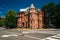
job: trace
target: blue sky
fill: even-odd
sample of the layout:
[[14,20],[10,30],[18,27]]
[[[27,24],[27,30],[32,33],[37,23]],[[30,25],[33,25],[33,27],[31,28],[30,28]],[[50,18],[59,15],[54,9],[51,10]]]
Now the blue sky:
[[32,2],[36,8],[40,8],[41,9],[43,5],[45,5],[51,2],[55,3],[56,4],[60,3],[60,0],[0,0],[0,16],[4,16],[4,15],[9,9],[13,9],[18,12],[19,12],[19,10],[27,7],[31,7],[30,6]]

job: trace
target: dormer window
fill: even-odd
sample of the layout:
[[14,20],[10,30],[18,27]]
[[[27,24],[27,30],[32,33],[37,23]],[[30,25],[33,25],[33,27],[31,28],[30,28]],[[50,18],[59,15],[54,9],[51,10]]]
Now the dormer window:
[[31,13],[34,11],[30,10],[30,14]]

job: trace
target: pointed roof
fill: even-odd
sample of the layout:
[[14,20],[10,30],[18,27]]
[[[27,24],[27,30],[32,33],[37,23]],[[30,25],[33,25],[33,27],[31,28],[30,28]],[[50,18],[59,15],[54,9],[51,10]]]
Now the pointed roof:
[[33,2],[30,7],[31,8],[35,8],[33,4]]

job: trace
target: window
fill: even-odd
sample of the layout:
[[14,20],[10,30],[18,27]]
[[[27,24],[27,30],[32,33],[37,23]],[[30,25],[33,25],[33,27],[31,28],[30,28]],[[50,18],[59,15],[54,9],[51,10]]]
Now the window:
[[30,17],[32,17],[32,14],[30,14]]
[[32,25],[32,20],[31,23]]
[[33,22],[35,21],[31,21],[31,24],[35,23]]

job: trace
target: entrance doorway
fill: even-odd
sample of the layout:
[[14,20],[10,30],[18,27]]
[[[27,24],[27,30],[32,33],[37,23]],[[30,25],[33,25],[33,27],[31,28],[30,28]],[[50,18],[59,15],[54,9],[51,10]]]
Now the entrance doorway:
[[22,28],[24,28],[24,22],[22,22]]

